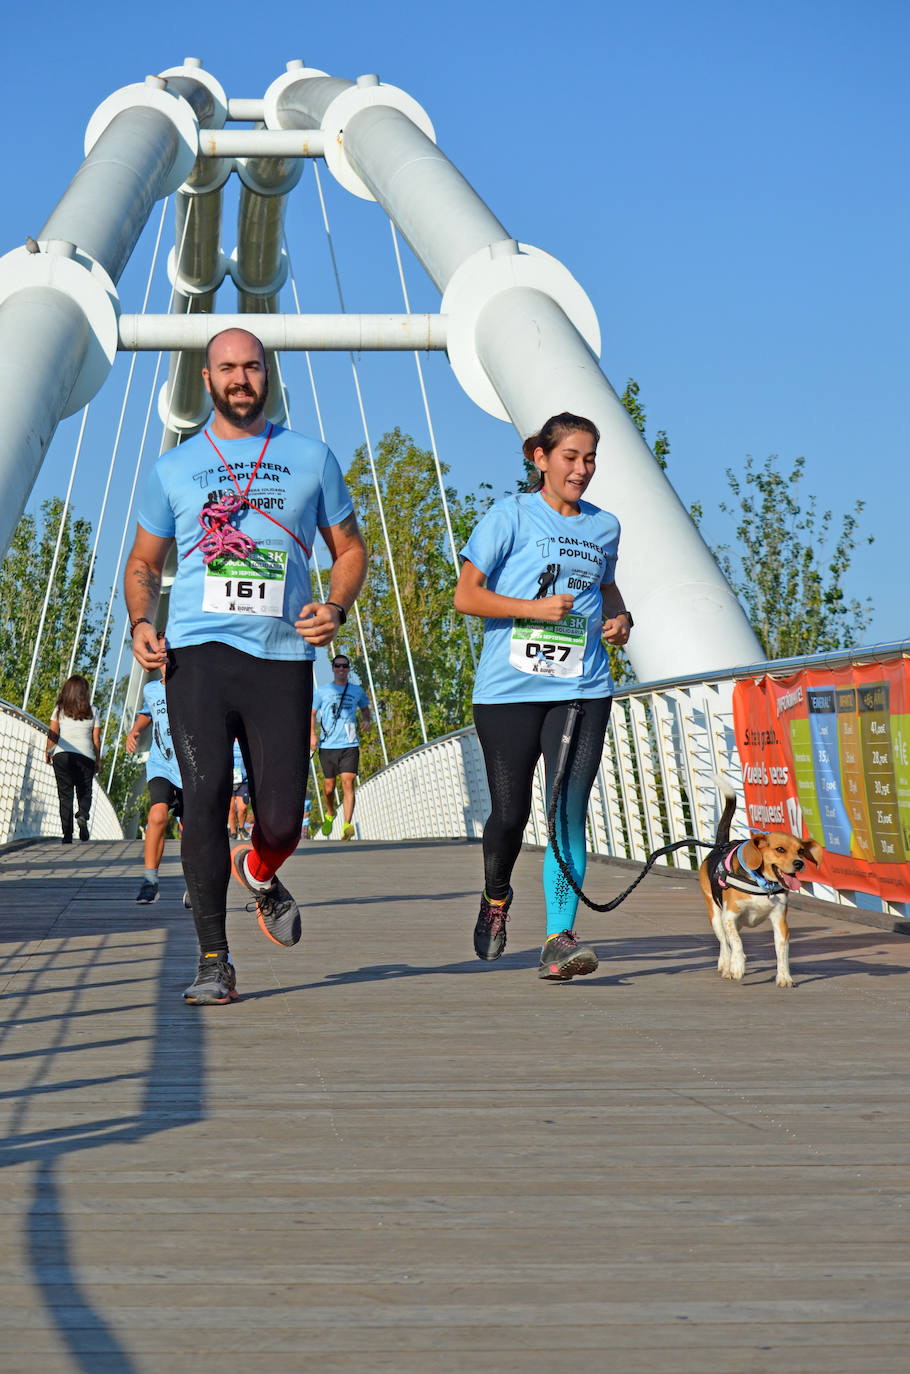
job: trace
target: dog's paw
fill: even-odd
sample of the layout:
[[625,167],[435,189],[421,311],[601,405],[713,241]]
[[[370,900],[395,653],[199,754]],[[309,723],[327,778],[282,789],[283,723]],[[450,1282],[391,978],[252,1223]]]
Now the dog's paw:
[[745,963],[739,963],[734,961],[731,965],[729,977],[736,981],[742,981],[745,973]]
[[792,988],[796,986],[791,975],[789,974],[778,973],[776,979],[776,986],[784,988]]

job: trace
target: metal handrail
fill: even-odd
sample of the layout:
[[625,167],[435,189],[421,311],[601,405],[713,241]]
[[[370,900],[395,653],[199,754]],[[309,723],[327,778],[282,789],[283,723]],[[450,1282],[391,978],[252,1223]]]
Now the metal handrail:
[[[910,653],[910,640],[764,662],[675,679],[623,685],[617,688],[602,760],[587,809],[589,853],[643,862],[653,850],[691,835],[704,837],[714,835],[721,807],[715,777],[723,773],[738,794],[740,817],[745,816],[741,769],[733,722],[733,690],[736,682],[763,676],[786,677],[805,668],[824,669],[904,658]],[[390,840],[414,838],[480,838],[490,807],[482,753],[473,727],[462,727],[405,753],[365,781],[359,789],[355,825],[360,838]],[[815,884],[804,884],[812,895],[847,906],[872,905],[901,918],[910,914],[907,904],[884,901]],[[525,843],[547,844],[545,777],[542,764],[538,767]],[[680,850],[673,860],[677,866],[696,868],[700,857],[693,851]]]

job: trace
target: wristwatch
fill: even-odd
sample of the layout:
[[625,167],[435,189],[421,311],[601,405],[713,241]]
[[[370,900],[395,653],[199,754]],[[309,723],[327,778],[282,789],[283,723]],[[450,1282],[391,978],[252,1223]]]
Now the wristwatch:
[[631,614],[628,610],[624,609],[616,614],[624,614],[627,618],[630,629],[634,627],[634,622],[633,618]]
[[344,608],[336,602],[328,601],[325,604],[333,607],[339,611],[339,625],[342,626],[346,623],[347,614]]

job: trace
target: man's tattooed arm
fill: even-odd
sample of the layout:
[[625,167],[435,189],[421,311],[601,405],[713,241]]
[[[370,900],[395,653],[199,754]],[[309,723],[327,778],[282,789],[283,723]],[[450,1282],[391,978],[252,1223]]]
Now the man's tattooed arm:
[[146,566],[138,565],[133,568],[133,576],[139,587],[144,589],[156,603],[160,595],[161,585],[161,576]]
[[355,512],[353,512],[340,522],[336,528],[347,538],[352,538],[360,540],[363,544],[362,536],[360,534]]
[[356,516],[353,512],[337,524],[320,530],[332,557],[332,565],[329,590],[325,600],[340,605],[346,611],[351,608],[365,581],[367,562],[366,548],[358,527]]
[[161,591],[162,577],[165,561],[173,540],[151,535],[139,527],[136,539],[127,560],[124,573],[124,592],[127,609],[131,624],[140,618],[154,622]]

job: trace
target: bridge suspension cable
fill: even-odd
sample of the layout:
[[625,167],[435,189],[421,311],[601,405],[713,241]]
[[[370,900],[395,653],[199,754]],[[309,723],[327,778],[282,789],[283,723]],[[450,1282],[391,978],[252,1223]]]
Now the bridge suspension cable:
[[[100,642],[93,683],[93,693],[96,688],[106,650],[108,630],[110,625],[113,607],[119,584],[119,577],[140,469],[141,450],[134,468],[129,500],[124,518],[120,544],[111,586]],[[152,278],[156,266],[166,206],[164,205],[141,314],[145,314],[147,308]],[[168,310],[172,308],[176,288],[172,287],[169,299]],[[116,675],[111,690],[112,696],[116,686]],[[181,256],[184,249],[181,243]],[[155,381],[158,374],[156,368]],[[184,240],[186,230],[184,225]]]
[[54,551],[46,584],[44,597],[26,684],[22,701],[22,710],[26,711],[28,703],[39,654],[48,609],[57,569],[63,534],[65,528],[75,476],[80,456],[90,407],[90,402],[83,409],[81,422],[67,489],[62,508]]
[[[422,738],[425,744],[428,739],[411,647],[386,520],[383,500],[368,428],[356,361],[352,352],[350,358],[355,389],[378,508],[379,515],[393,589],[403,636],[405,649]],[[314,163],[314,172],[331,262],[342,314],[346,312],[340,277],[318,166]]]
[[[120,571],[133,509],[158,382],[164,355],[159,351],[150,387],[148,403],[133,476],[129,500],[124,518],[120,547],[112,583],[105,629],[105,636],[119,582]],[[119,756],[119,748],[127,713],[138,704],[130,692],[131,681],[126,690],[117,730],[116,743],[112,758],[106,788],[110,789]],[[184,357],[179,354],[168,391],[168,403],[159,446],[159,455],[165,451],[172,415],[177,382]],[[101,742],[102,752],[105,744],[126,641],[126,624],[121,637],[116,666],[112,679]],[[173,309],[190,219],[189,207],[184,219],[176,261],[177,268],[168,301],[168,313]],[[104,635],[94,678],[97,682],[104,651]],[[192,298],[187,307],[192,310]],[[148,300],[147,289],[144,308]]]
[[[69,675],[72,674],[91,588],[91,584],[108,498],[128,401],[133,381],[134,371],[132,360],[129,370],[103,497],[96,527],[95,534],[82,601],[75,631],[69,666]],[[158,255],[169,197],[164,197],[142,309],[147,307],[153,277]],[[96,669],[93,693],[98,676]]]
[[[358,603],[355,600],[354,609],[361,651],[363,655],[384,763],[388,764],[388,755],[382,723],[382,715],[373,680],[370,656]],[[310,353],[304,353],[321,440],[326,443],[326,435]],[[285,251],[288,259],[289,275],[297,313],[301,313],[300,299],[286,232],[284,238]],[[314,549],[313,558],[321,599],[324,599],[321,573]]]
[[[141,438],[138,448],[136,464],[130,502],[125,519],[124,528],[128,527],[139,472],[143,461],[152,411],[154,404],[158,380],[164,355],[159,353],[156,361],[156,365],[150,386],[149,398]],[[114,675],[114,685],[109,702],[102,738],[102,751],[105,742],[111,707],[124,645],[127,641],[123,635],[117,668]],[[128,707],[128,700],[125,700],[121,720],[121,726]],[[112,762],[111,778],[117,754]]]
[[[460,565],[451,523],[448,501],[430,408],[420,355],[415,351],[414,356],[437,477],[456,581],[460,571]],[[395,256],[399,274],[405,310],[410,314],[410,305],[397,231],[394,221],[389,220]],[[477,658],[470,617],[462,617],[467,635],[472,663],[476,670]]]
[[[311,753],[309,761],[309,770],[313,783],[321,818],[325,819],[325,814],[315,761],[315,757]],[[284,397],[289,427],[291,422],[289,399],[289,392],[285,385],[282,372],[280,353],[276,351],[275,360]],[[322,576],[314,542],[311,561],[316,577],[320,601],[325,599]],[[377,703],[373,692],[373,705],[385,762],[387,759]],[[310,368],[310,376],[314,393],[314,398],[322,441],[326,442],[316,395],[314,378]],[[285,251],[287,255],[289,275],[293,282],[293,269],[285,236]],[[361,642],[365,658],[367,658],[366,645],[361,632]],[[294,282],[294,293],[299,314],[299,299]],[[330,643],[330,650],[334,658],[335,651],[334,640]],[[314,661],[314,687],[317,686]]]

